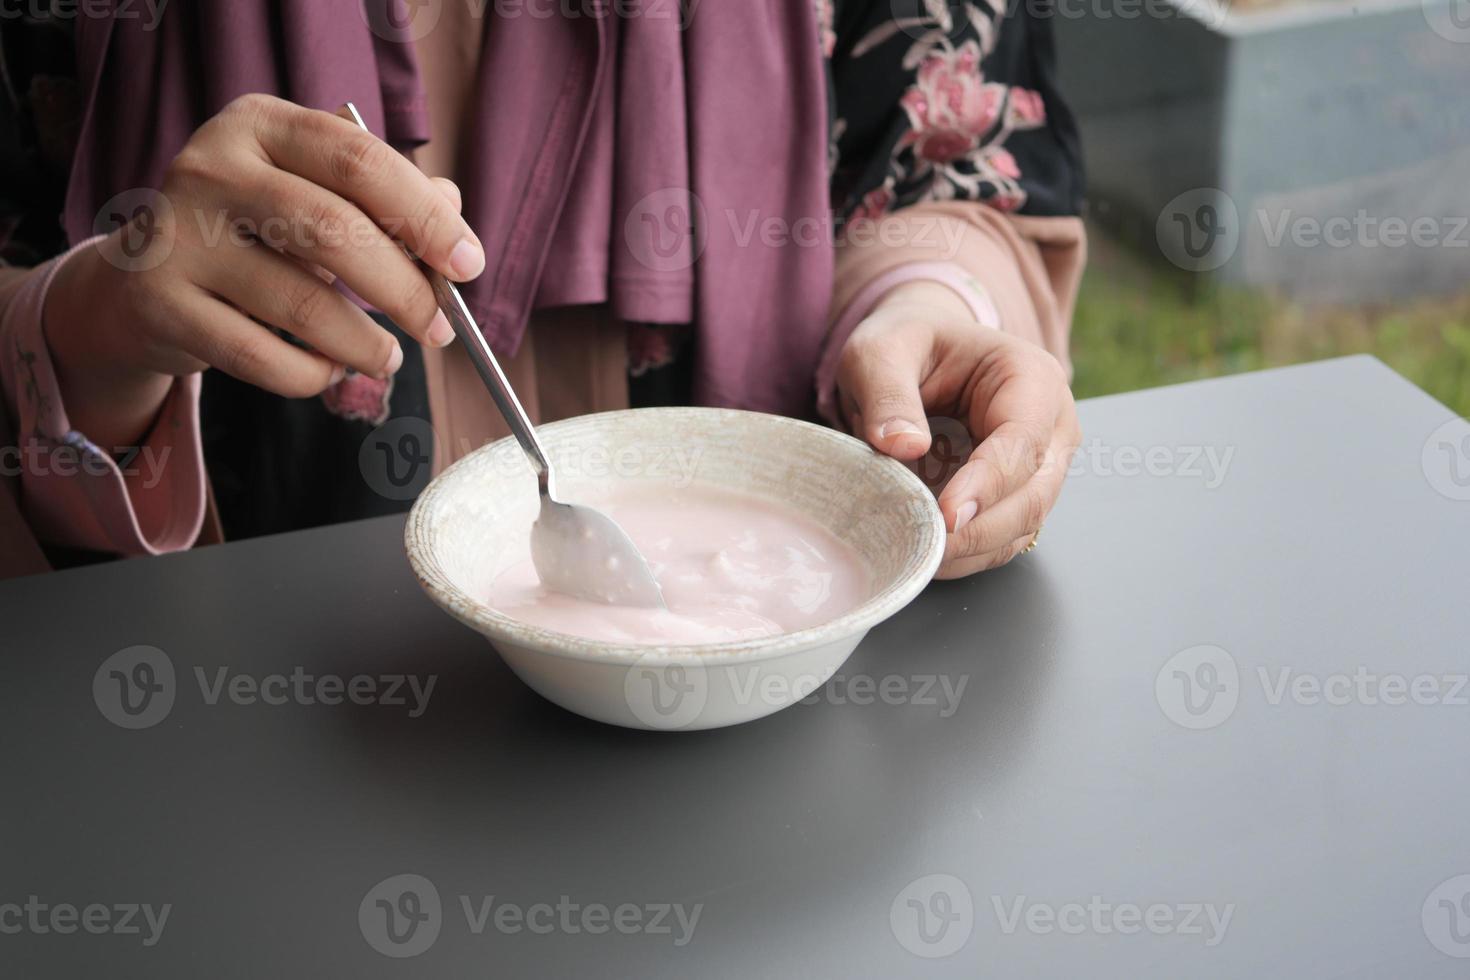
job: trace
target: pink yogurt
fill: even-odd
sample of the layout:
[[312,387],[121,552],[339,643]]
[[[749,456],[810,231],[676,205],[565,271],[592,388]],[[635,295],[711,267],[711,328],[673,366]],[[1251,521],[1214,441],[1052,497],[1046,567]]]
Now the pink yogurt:
[[692,488],[584,501],[606,512],[626,530],[648,561],[662,589],[668,609],[611,606],[550,592],[539,583],[529,556],[529,545],[492,583],[488,603],[507,616],[554,631],[618,643],[663,644],[700,644],[755,638],[800,630],[828,622],[854,608],[871,596],[871,577],[856,552],[820,525],[788,507],[751,496],[724,491]]

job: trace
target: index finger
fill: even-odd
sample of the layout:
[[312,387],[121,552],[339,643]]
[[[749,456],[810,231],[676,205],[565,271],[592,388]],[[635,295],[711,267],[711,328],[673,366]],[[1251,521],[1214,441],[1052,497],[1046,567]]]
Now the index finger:
[[257,140],[276,166],[329,190],[356,204],[388,233],[442,275],[457,281],[468,281],[483,272],[486,260],[482,244],[464,219],[427,176],[394,148],[342,116],[280,103],[273,112],[263,113],[257,121]]

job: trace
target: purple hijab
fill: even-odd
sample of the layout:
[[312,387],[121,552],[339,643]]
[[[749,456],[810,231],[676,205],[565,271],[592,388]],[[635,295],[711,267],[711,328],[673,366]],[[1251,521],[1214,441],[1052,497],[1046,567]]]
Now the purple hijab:
[[[461,166],[466,216],[487,247],[487,271],[463,291],[492,345],[507,355],[517,350],[532,308],[604,302],[623,320],[696,325],[695,395],[697,402],[799,415],[812,413],[814,371],[825,326],[832,274],[828,210],[826,81],[812,0],[752,0],[698,3],[683,24],[672,0],[637,8],[586,0],[580,16],[544,16],[557,5],[515,7],[520,16],[500,16],[487,4],[477,91],[479,112],[466,139],[471,166]],[[78,75],[90,93],[63,217],[72,242],[91,236],[97,209],[123,189],[160,186],[168,164],[196,128],[237,95],[259,91],[325,110],[354,100],[373,131],[405,151],[431,138],[410,30],[434,4],[477,0],[430,0],[409,9],[402,0],[196,0],[168,5],[154,30],[135,17],[80,18]],[[788,228],[806,245],[784,242]]]

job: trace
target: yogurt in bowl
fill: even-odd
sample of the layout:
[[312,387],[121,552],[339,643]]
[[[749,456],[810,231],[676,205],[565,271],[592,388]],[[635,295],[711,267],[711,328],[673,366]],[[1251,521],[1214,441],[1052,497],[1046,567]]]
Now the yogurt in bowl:
[[426,592],[452,615],[484,634],[519,677],[548,699],[584,716],[628,727],[663,730],[703,729],[753,720],[800,700],[829,679],[871,627],[905,606],[932,579],[944,549],[944,522],[931,493],[905,466],[834,430],[783,417],[724,409],[664,408],[604,413],[538,427],[565,498],[607,510],[640,546],[665,592],[668,610],[602,606],[546,592],[529,562],[529,530],[539,507],[535,481],[518,447],[509,438],[479,449],[445,471],[421,494],[408,519],[405,546]]

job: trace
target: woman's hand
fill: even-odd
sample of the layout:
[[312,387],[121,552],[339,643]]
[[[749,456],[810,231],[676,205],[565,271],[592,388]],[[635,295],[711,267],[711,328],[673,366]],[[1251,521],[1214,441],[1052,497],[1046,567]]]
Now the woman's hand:
[[[337,278],[422,343],[443,347],[453,336],[426,278],[400,244],[454,281],[473,279],[485,268],[483,247],[459,214],[460,194],[451,182],[431,180],[392,148],[345,118],[252,94],[233,102],[194,135],[167,171],[158,206],[144,209],[147,228],[129,224],[63,266],[48,300],[45,327],[73,425],[107,446],[127,439],[95,432],[152,418],[136,401],[163,397],[169,378],[213,367],[285,397],[319,394],[348,368],[382,379],[396,371],[404,358],[396,340],[330,284]],[[278,327],[302,343],[292,344],[260,324]]]
[[840,406],[853,431],[887,454],[903,461],[919,460],[932,448],[927,416],[949,416],[963,421],[978,447],[950,479],[938,499],[950,533],[938,578],[954,578],[1002,565],[1030,546],[1059,494],[1072,453],[1080,442],[1080,430],[1066,374],[1056,359],[1040,347],[978,323],[956,294],[937,283],[915,282],[895,288],[853,332],[842,350],[837,379]]

